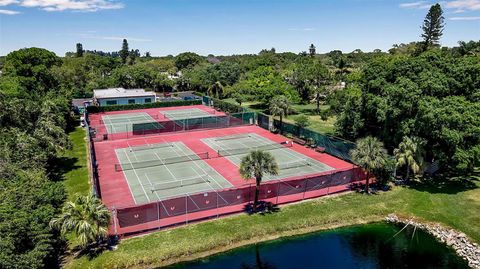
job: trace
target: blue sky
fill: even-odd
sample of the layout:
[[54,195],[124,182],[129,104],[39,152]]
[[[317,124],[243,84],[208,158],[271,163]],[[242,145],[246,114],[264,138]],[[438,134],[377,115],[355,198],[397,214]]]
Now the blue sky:
[[[186,0],[5,0],[0,0],[0,56],[19,48],[35,46],[49,49],[63,56],[66,51],[74,51],[76,42],[83,43],[84,49],[109,51],[120,50],[122,38],[127,38],[131,48],[138,48],[142,52],[149,51],[154,55],[175,55],[186,50],[206,55],[210,53],[217,55],[256,53],[262,49],[274,47],[279,51],[291,51],[297,53],[308,49],[310,43],[315,44],[319,53],[337,49],[347,52],[359,48],[367,52],[377,48],[387,50],[392,44],[419,40],[421,22],[433,1],[371,0]],[[447,0],[440,2],[445,10],[446,26],[442,40],[442,45],[453,46],[460,40],[480,40],[480,0]]]

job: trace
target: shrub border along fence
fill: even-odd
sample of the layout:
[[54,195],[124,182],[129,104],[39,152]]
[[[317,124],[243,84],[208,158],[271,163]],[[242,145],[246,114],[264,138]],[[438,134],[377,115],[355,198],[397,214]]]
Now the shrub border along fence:
[[88,106],[86,110],[90,113],[108,112],[111,111],[130,110],[141,109],[154,108],[169,107],[178,106],[201,105],[203,100],[180,100],[178,101],[172,101],[158,102],[142,104],[115,105],[107,106]]

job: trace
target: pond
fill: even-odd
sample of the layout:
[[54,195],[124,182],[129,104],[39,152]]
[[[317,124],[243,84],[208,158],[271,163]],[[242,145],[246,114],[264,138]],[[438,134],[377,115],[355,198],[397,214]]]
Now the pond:
[[270,269],[293,268],[420,268],[424,269],[431,268],[469,268],[467,263],[450,248],[439,242],[433,237],[423,231],[407,228],[400,232],[402,227],[384,223],[376,223],[367,225],[355,226],[281,239],[243,247],[195,261],[175,265],[168,268],[192,268],[213,269],[236,268],[243,269],[252,268]]

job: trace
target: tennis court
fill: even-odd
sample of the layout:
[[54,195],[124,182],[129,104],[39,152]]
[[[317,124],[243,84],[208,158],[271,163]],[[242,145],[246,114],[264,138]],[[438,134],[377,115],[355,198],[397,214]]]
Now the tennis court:
[[214,109],[208,111],[196,108],[187,108],[189,109],[184,109],[170,110],[162,112],[161,113],[164,118],[167,118],[171,120],[178,121],[187,119],[198,118],[202,118],[215,116],[215,110],[212,110]]
[[257,149],[270,152],[275,158],[279,167],[279,176],[265,176],[263,180],[272,180],[319,173],[327,171],[333,170],[334,168],[302,154],[290,149],[291,143],[287,144],[276,143],[266,138],[254,133],[245,133],[218,137],[206,138],[201,140],[206,144],[217,151],[219,156],[225,157],[237,166],[240,166],[241,159],[251,151]]
[[141,111],[140,113],[117,114],[111,115],[103,115],[102,120],[105,126],[108,133],[110,134],[130,132],[135,131],[133,126],[140,126],[148,130],[154,130],[163,129],[163,126],[159,123],[150,115]]
[[142,204],[182,195],[228,188],[233,186],[203,160],[209,158],[207,152],[196,154],[181,142],[171,142],[173,143],[151,144],[146,144],[141,146],[116,149],[116,155],[119,161],[115,166],[115,171],[123,171],[133,197],[136,204]]

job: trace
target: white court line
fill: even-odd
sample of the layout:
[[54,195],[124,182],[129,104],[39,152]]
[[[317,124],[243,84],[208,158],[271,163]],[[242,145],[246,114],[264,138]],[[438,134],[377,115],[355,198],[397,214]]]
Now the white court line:
[[[152,187],[153,189],[153,184],[147,174],[148,173],[144,173],[145,176],[149,182],[149,183]],[[157,200],[159,200],[160,202],[161,199],[156,191],[151,191],[156,194]]]
[[[223,188],[208,172],[199,165],[196,161],[198,161],[199,160],[194,160],[188,155],[190,154],[185,153],[185,151],[176,144],[175,146],[180,150],[182,154],[188,157],[192,160],[195,165],[205,173],[209,177],[221,188]],[[216,190],[207,182],[206,183],[213,189],[211,190]],[[192,170],[194,170],[199,176],[199,174],[196,170],[192,168]]]
[[[128,188],[129,186],[130,193],[133,199],[135,204],[137,204],[137,202],[130,185],[128,181],[128,178],[126,174],[126,170],[125,172],[122,168],[122,172],[124,176],[124,177],[127,182]],[[123,148],[123,154],[127,155],[126,154],[126,153]],[[117,154],[117,157],[119,160],[118,156]],[[119,148],[118,150],[120,150]]]
[[132,169],[133,171],[136,176],[137,180],[142,188],[143,191],[148,200],[148,202],[152,202],[151,201],[147,193],[144,188],[142,183],[134,167],[133,166],[131,161],[127,153],[126,156],[129,162],[132,167]]

